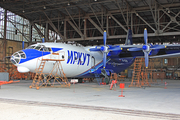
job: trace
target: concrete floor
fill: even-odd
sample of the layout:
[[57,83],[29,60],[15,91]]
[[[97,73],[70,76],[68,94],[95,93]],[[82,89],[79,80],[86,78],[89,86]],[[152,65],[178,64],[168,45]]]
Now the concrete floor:
[[[99,107],[114,108],[126,110],[134,110],[154,112],[169,114],[178,114],[180,117],[180,80],[165,80],[162,83],[159,79],[157,84],[151,84],[151,87],[137,88],[133,87],[129,88],[130,80],[126,79],[124,82],[125,84],[125,88],[123,93],[126,97],[118,97],[121,93],[121,89],[117,85],[116,90],[109,90],[109,85],[99,85],[96,83],[91,83],[87,82],[83,83],[80,83],[73,85],[69,88],[40,88],[38,91],[34,88],[30,89],[29,87],[33,81],[29,80],[22,80],[18,83],[9,84],[1,86],[0,93],[0,101],[11,101],[11,99],[16,101],[20,101],[44,103],[48,103],[57,104],[55,103],[74,105]],[[167,89],[164,89],[164,82],[167,81]]]

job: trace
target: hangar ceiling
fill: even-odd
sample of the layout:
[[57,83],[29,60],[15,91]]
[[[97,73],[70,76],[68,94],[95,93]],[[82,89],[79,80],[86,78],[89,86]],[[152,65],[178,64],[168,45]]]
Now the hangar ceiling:
[[81,44],[86,45],[97,45],[102,44],[103,32],[106,29],[107,33],[108,44],[124,44],[128,29],[128,28],[132,29],[133,33],[133,43],[143,43],[143,35],[144,27],[148,29],[149,43],[176,42],[180,42],[180,0],[4,0],[0,2],[0,7],[8,10],[29,20],[32,26],[37,30],[40,35],[45,37],[46,41],[48,41],[48,35],[47,30],[43,33],[37,28],[36,23],[46,28],[54,31],[62,38],[57,41],[75,41]]

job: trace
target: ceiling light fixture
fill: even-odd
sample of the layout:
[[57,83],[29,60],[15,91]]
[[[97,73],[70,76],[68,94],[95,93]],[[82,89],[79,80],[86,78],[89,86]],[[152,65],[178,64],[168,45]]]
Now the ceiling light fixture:
[[69,1],[67,5],[69,6],[70,5]]

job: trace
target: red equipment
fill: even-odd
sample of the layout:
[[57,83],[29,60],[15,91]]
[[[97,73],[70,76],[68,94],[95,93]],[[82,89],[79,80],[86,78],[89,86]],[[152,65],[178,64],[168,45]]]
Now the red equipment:
[[110,86],[110,91],[112,89],[113,85],[115,85],[117,82],[117,80],[112,80],[112,82]]
[[123,94],[123,90],[125,86],[125,84],[124,83],[120,83],[121,93],[122,94],[117,97],[125,97]]

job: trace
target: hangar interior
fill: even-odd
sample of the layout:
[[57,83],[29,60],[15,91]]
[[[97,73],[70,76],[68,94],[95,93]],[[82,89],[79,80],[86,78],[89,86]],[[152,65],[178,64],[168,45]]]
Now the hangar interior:
[[[124,45],[126,38],[128,29],[132,30],[133,44],[144,44],[143,31],[147,27],[148,35],[148,42],[152,44],[175,44],[180,42],[180,0],[0,0],[0,75],[5,72],[9,72],[9,79],[23,79],[18,83],[8,84],[12,82],[2,82],[0,76],[0,113],[1,119],[46,119],[71,119],[75,120],[110,119],[117,120],[121,119],[138,120],[180,120],[180,84],[179,80],[171,80],[180,77],[180,61],[179,57],[173,58],[162,58],[150,59],[149,66],[153,66],[157,82],[152,81],[151,88],[148,82],[143,82],[147,85],[140,88],[127,86],[135,85],[131,82],[132,77],[130,73],[135,70],[134,67],[137,63],[132,64],[129,68],[120,74],[127,79],[122,78],[118,81],[124,85],[121,89],[120,85],[114,86],[109,91],[110,85],[100,85],[95,82],[85,82],[81,84],[72,84],[71,89],[70,86],[58,89],[50,87],[47,89],[43,88],[39,90],[30,89],[27,87],[38,87],[32,81],[32,73],[25,74],[19,73],[9,60],[9,58],[13,53],[22,49],[23,40],[25,43],[24,48],[30,45],[39,42],[44,38],[46,42],[60,42],[86,46],[103,45],[103,33],[105,29],[107,33],[107,44],[112,45]],[[44,78],[41,78],[43,82]],[[143,65],[141,60],[141,65]],[[145,80],[146,78],[141,78]],[[168,78],[164,80],[161,79]]]
[[[40,42],[44,36],[46,42],[60,42],[80,44],[84,46],[103,45],[103,31],[107,30],[107,44],[124,44],[129,27],[133,33],[133,44],[144,44],[143,33],[145,27],[148,31],[148,42],[154,44],[174,44],[179,43],[180,37],[180,0],[110,0],[38,0],[4,0],[0,2],[0,59],[1,63],[5,63],[5,68],[11,69],[11,63],[6,57],[19,50],[22,49],[22,41],[25,40],[25,47],[26,47],[34,43]],[[179,58],[169,58],[165,59],[156,59],[154,63],[157,70],[165,69],[166,72],[173,73],[178,70],[180,63]],[[128,69],[133,69],[133,64],[132,66]],[[171,73],[170,77],[174,77]]]

